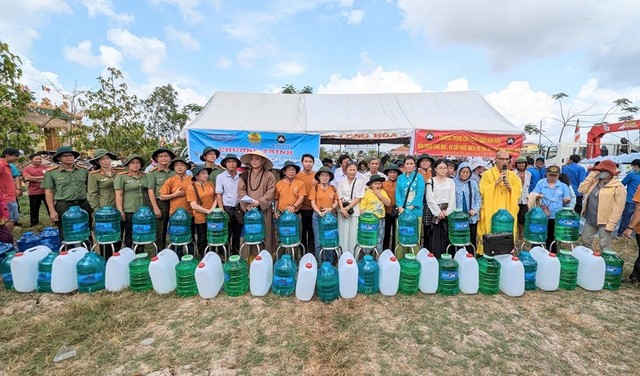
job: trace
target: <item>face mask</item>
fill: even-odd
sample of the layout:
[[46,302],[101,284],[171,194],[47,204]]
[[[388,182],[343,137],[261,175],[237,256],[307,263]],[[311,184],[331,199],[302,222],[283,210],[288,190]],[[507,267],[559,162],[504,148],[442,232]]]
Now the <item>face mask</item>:
[[609,177],[610,175],[610,173],[608,172],[602,171],[604,172],[600,172],[597,176],[598,179],[605,179]]

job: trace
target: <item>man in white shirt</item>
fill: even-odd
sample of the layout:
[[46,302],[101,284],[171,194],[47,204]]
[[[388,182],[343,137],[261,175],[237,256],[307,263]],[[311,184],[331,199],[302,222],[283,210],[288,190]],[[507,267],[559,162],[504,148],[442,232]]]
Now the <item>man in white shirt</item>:
[[[347,165],[351,160],[350,156],[346,155],[341,155],[338,159],[338,166],[334,173],[334,180],[330,184],[337,188],[340,181],[346,177],[346,169]],[[364,180],[363,174],[359,172],[356,172],[356,178]]]
[[238,254],[239,250],[240,235],[242,228],[242,224],[238,222],[237,215],[241,213],[239,206],[238,187],[240,176],[237,169],[241,162],[235,154],[227,154],[225,158],[221,160],[221,166],[226,169],[216,177],[216,190],[218,206],[224,210],[228,214],[229,218],[228,228],[231,247],[231,254]]
[[385,174],[380,171],[379,170],[381,164],[379,159],[376,157],[372,157],[369,162],[369,171],[363,174],[363,178],[365,182],[368,182],[371,177],[371,176],[376,175],[380,176],[386,179],[387,181],[387,178]]

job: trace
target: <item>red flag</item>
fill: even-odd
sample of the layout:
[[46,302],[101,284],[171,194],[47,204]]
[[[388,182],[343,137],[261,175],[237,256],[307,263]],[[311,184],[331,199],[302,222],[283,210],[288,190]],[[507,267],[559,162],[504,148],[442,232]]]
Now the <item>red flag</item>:
[[575,126],[574,139],[574,143],[580,143],[580,134],[579,119],[578,119]]

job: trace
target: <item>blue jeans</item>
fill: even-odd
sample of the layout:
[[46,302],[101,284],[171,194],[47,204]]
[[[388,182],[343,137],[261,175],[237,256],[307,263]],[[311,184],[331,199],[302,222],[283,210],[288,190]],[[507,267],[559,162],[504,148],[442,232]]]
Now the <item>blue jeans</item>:
[[619,227],[618,232],[618,236],[621,236],[629,224],[634,212],[636,207],[636,203],[634,202],[630,203],[626,201],[625,205],[621,218],[620,226]]

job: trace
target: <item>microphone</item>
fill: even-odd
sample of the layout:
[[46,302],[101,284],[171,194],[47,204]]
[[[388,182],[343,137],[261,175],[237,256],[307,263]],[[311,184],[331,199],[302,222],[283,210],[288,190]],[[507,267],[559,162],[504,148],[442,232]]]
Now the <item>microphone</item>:
[[506,184],[507,177],[506,176],[507,167],[508,166],[504,165],[502,167],[503,176],[502,177],[504,183]]

